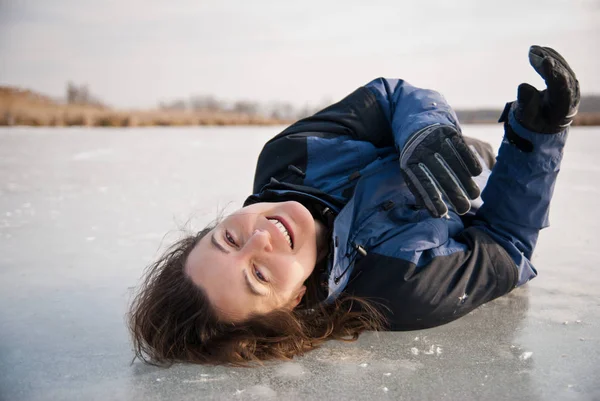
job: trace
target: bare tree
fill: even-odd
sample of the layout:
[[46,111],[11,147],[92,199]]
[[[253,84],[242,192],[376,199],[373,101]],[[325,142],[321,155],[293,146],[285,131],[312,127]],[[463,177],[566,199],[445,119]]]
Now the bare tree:
[[186,110],[188,109],[186,102],[183,100],[173,100],[175,101],[165,102],[160,102],[159,106],[161,109],[168,110],[179,110],[177,111]]
[[77,85],[69,81],[67,84],[66,93],[66,100],[68,104],[82,104],[102,106],[102,103],[98,99],[91,95],[88,85],[84,84],[80,85]]
[[257,102],[249,101],[238,101],[233,104],[233,109],[235,112],[242,113],[252,115],[257,115],[260,108],[260,106]]
[[196,95],[191,97],[189,102],[191,110],[200,111],[219,111],[224,109],[223,105],[221,101],[217,100],[214,96],[210,95]]

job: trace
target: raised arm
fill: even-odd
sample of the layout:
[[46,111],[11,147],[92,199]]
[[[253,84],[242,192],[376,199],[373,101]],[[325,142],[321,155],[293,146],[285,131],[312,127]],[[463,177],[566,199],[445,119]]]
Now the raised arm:
[[518,286],[536,276],[536,272],[530,261],[540,230],[548,225],[549,207],[560,166],[569,126],[577,111],[580,98],[579,85],[574,73],[562,56],[552,49],[532,45],[529,54],[530,63],[546,82],[547,89],[540,92],[528,84],[519,85],[517,102],[508,103],[500,119],[504,123],[505,137],[500,148],[496,164],[482,195],[483,203],[476,216],[475,226],[485,231],[506,249],[518,268],[519,274]]

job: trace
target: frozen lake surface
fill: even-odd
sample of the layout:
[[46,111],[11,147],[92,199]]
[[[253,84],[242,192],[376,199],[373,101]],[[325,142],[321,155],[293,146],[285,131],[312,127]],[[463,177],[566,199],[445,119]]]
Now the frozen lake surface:
[[[533,259],[540,275],[525,287],[484,306],[456,322],[430,330],[400,333],[369,333],[354,343],[333,342],[290,363],[271,363],[255,369],[177,365],[167,370],[130,362],[133,356],[124,322],[127,303],[144,267],[154,260],[160,249],[177,237],[179,227],[201,228],[221,211],[232,211],[240,205],[251,189],[256,157],[263,143],[282,128],[235,128],[129,129],[49,129],[13,128],[0,130],[0,400],[242,400],[251,399],[322,400],[397,399],[432,400],[600,400],[600,219],[598,212],[600,193],[600,128],[575,128],[571,132],[551,211],[551,227],[543,231]],[[503,134],[499,126],[464,126],[466,134],[486,139],[497,147]]]

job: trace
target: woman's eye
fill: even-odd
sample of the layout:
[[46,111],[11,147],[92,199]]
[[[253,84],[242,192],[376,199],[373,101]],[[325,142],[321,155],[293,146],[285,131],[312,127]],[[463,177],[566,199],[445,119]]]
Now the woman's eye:
[[254,268],[255,275],[259,281],[263,282],[267,282],[266,278],[265,278],[259,270],[255,267]]
[[225,238],[228,243],[234,246],[238,246],[237,245],[234,239],[228,231],[225,231]]

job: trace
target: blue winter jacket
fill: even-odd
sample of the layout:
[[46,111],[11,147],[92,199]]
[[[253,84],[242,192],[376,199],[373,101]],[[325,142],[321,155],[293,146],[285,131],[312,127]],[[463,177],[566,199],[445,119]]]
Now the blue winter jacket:
[[328,302],[344,292],[381,302],[389,308],[391,330],[406,330],[430,327],[446,323],[464,315],[480,305],[509,292],[537,275],[530,261],[540,230],[548,225],[548,211],[567,133],[551,134],[534,133],[524,128],[509,114],[509,123],[515,133],[533,144],[533,152],[522,152],[505,137],[492,171],[486,170],[478,180],[481,187],[483,204],[475,202],[469,216],[460,216],[450,207],[449,218],[432,218],[427,210],[417,205],[400,172],[399,155],[409,137],[418,131],[433,124],[450,125],[460,130],[456,116],[441,94],[431,90],[417,88],[402,80],[379,78],[358,89],[339,102],[290,126],[267,143],[259,156],[252,195],[245,203],[294,199],[315,207],[329,220],[332,230],[328,274]]

